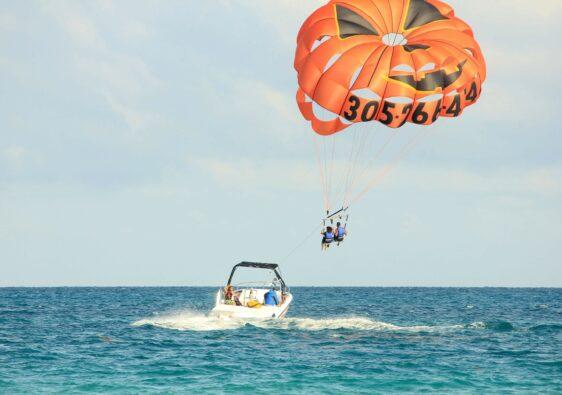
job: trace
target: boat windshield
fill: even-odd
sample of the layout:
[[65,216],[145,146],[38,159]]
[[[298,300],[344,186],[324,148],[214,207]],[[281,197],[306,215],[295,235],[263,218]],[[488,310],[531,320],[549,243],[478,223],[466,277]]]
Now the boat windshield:
[[274,270],[268,269],[248,267],[238,267],[236,271],[234,272],[230,283],[236,288],[268,288],[272,287],[277,290],[283,291],[283,284],[281,280],[277,275]]

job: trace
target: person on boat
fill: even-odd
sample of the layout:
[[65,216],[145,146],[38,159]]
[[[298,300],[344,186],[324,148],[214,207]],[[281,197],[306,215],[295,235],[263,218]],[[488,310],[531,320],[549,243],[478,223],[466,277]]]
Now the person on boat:
[[277,306],[279,303],[279,299],[276,292],[272,287],[264,296],[264,304],[266,305],[273,306]]
[[233,294],[234,294],[233,290],[233,286],[232,285],[228,285],[225,287],[224,294],[225,300],[232,300],[233,298]]
[[332,227],[328,226],[325,231],[320,234],[323,236],[322,241],[322,250],[326,250],[329,246],[334,240],[335,235]]
[[239,298],[239,291],[237,294],[234,290],[233,286],[231,285],[227,285],[224,290],[224,297],[227,304],[233,304],[239,306],[241,305]]
[[347,234],[346,228],[342,226],[340,222],[337,222],[336,227],[335,236],[334,240],[338,242],[338,244],[344,240],[344,238]]

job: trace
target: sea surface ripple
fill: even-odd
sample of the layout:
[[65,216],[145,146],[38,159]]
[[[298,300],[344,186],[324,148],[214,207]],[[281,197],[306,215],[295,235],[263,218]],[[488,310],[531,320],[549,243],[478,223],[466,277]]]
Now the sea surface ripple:
[[354,393],[562,393],[562,289],[452,288],[293,288],[294,302],[286,319],[281,321],[247,321],[218,319],[209,315],[216,289],[183,287],[157,288],[125,288],[0,288],[0,393],[196,393]]

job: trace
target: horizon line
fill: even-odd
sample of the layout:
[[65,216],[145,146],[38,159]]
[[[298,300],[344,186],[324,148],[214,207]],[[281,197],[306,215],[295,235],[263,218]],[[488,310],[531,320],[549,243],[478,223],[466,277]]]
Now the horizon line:
[[[466,288],[479,289],[492,288],[515,289],[562,289],[562,285],[558,286],[550,286],[546,285],[542,286],[490,285],[468,285],[464,286],[454,285],[293,285],[288,288]],[[224,285],[1,285],[0,289],[29,288],[27,289],[48,288],[54,289],[59,288],[213,288],[224,287]]]

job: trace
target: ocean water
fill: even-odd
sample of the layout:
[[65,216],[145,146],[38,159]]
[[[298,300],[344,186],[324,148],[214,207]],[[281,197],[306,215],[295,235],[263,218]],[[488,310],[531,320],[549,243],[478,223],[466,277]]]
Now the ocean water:
[[274,322],[246,322],[213,318],[207,315],[213,304],[215,288],[0,288],[0,393],[194,393],[308,394],[315,393],[562,393],[562,289],[443,288],[292,288],[295,299],[286,320]]

